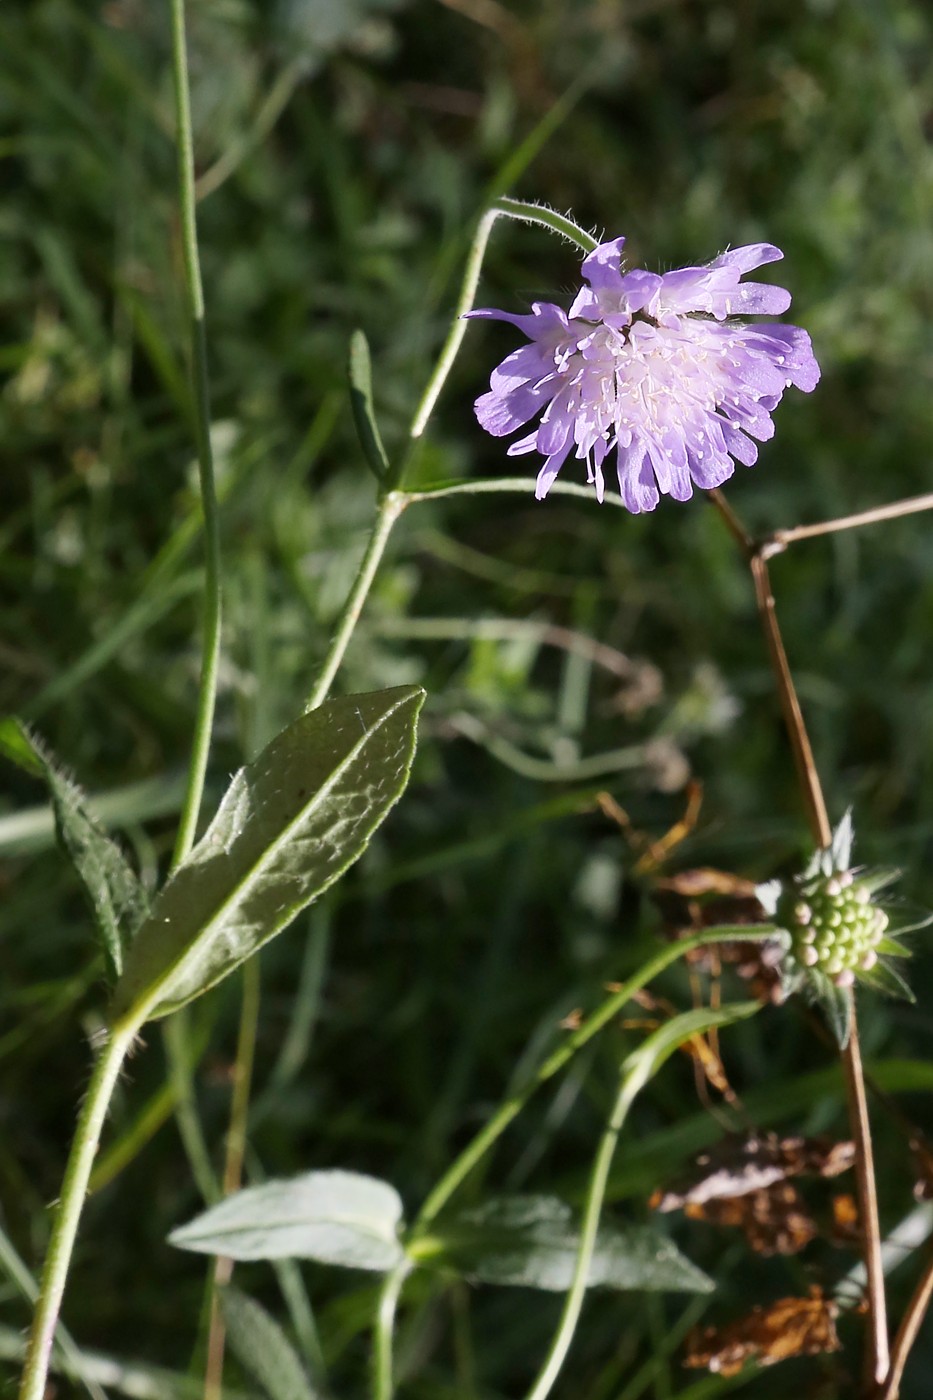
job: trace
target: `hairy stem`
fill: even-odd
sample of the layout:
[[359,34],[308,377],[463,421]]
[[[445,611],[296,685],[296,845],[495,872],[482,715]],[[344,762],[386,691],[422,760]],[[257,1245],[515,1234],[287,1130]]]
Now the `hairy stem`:
[[23,1371],[19,1400],[43,1400],[54,1336],[78,1227],[96,1151],[114,1087],[124,1060],[138,1028],[135,1022],[114,1029],[98,1057],[79,1117],[57,1204]]
[[316,708],[324,701],[343,659],[388,543],[394,525],[408,502],[404,492],[389,491],[380,498],[375,522],[368,543],[338,622],[336,629],[316,683],[306,703],[306,711]]
[[463,318],[472,309],[486,250],[493,226],[499,217],[504,216],[543,226],[572,242],[587,253],[597,246],[596,240],[567,217],[547,208],[502,196],[480,218],[469,251],[461,287],[452,322],[436,365],[417,408],[409,430],[410,438],[415,439],[421,436],[453,365],[466,331],[466,323]]
[[190,325],[190,344],[196,442],[205,537],[205,573],[201,673],[187,786],[173,854],[173,867],[183,861],[193,845],[203,791],[215,709],[221,630],[220,537],[210,429],[210,404],[207,365],[206,328],[197,239],[192,128],[189,93],[184,0],[171,0],[173,69],[180,209],[187,312]]

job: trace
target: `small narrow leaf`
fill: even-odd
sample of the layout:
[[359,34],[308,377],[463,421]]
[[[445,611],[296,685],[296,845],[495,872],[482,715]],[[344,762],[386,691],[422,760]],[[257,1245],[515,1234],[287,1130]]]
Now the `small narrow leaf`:
[[631,1099],[654,1076],[671,1054],[693,1037],[715,1028],[722,1028],[753,1015],[762,1009],[762,1003],[756,1000],[729,1004],[717,1009],[702,1007],[674,1016],[655,1031],[627,1057],[624,1064]]
[[364,331],[358,329],[351,335],[348,368],[351,405],[358,436],[368,465],[378,481],[383,482],[389,478],[390,466],[376,421],[373,400],[370,350]]
[[219,1300],[230,1346],[244,1370],[256,1380],[269,1400],[321,1400],[321,1393],[313,1387],[296,1353],[281,1328],[261,1305],[230,1284],[219,1290]]
[[114,1019],[132,1011],[150,1017],[164,1016],[209,989],[260,948],[337,879],[357,859],[407,783],[415,742],[415,726],[425,692],[418,687],[406,686],[330,701],[307,713],[277,736],[254,761],[236,773],[206,834],[161,891],[135,940],[114,997]]
[[26,725],[16,716],[5,716],[0,722],[0,754],[32,776],[43,777],[43,768],[34,751],[32,737]]
[[[411,1256],[419,1264],[455,1270],[468,1279],[498,1285],[531,1287],[547,1291],[565,1292],[572,1282],[579,1248],[579,1234],[570,1208],[556,1197],[520,1195],[490,1200],[483,1205],[443,1217],[432,1225],[431,1234],[412,1245]],[[623,1290],[711,1292],[714,1281],[684,1257],[668,1237],[652,1226],[620,1225],[601,1222],[588,1277],[588,1286]]]
[[851,856],[854,833],[851,807],[849,808],[833,832],[829,849],[831,860],[831,869],[826,873],[831,874],[835,871],[845,871],[849,869],[851,864]]
[[857,885],[866,889],[873,894],[899,879],[902,873],[901,869],[894,867],[883,867],[860,872],[857,878]]
[[914,1003],[916,998],[910,986],[897,970],[887,962],[880,961],[869,970],[858,973],[860,982],[893,997]]
[[[807,973],[804,989],[809,999],[821,1008],[840,1049],[845,1049],[850,1038],[853,1001],[853,995],[851,987],[838,987],[831,978],[817,969],[810,969]],[[860,978],[864,979],[867,974],[859,973]]]
[[22,725],[18,725],[19,736],[29,750],[48,788],[54,815],[58,843],[68,857],[80,880],[103,951],[109,978],[115,982],[121,974],[125,951],[146,915],[148,906],[146,893],[119,847],[88,810],[86,796],[75,782],[64,775],[43,744]]
[[336,1265],[383,1272],[395,1267],[404,1257],[398,1234],[403,1207],[395,1188],[377,1178],[339,1170],[308,1173],[291,1179],[272,1181],[234,1193],[170,1234],[169,1243],[180,1248],[242,1260],[303,1258]]

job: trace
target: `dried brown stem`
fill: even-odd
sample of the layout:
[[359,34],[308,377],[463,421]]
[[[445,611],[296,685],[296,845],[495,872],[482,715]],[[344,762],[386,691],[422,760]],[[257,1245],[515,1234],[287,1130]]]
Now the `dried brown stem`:
[[868,510],[818,523],[777,530],[761,545],[760,551],[765,558],[781,551],[795,541],[819,537],[838,532],[871,525],[900,517],[933,509],[933,492],[910,498],[884,506],[874,507]]
[[804,798],[814,839],[821,848],[829,846],[832,834],[821,785],[798,697],[789,666],[778,621],[767,563],[759,553],[752,553],[749,559],[758,609],[778,690],[779,699],[793,754],[801,791]]
[[[227,1196],[239,1189],[246,1146],[246,1135],[256,1036],[258,1028],[260,986],[258,957],[253,957],[244,964],[242,975],[242,999],[236,1058],[233,1073],[233,1086],[222,1188],[223,1195]],[[229,1257],[217,1256],[214,1261],[213,1281],[204,1386],[204,1400],[221,1400],[225,1346],[225,1329],[218,1290],[230,1281],[234,1263]]]
[[892,1346],[890,1367],[886,1377],[875,1393],[878,1400],[897,1400],[900,1384],[907,1359],[918,1334],[922,1322],[933,1298],[933,1256],[931,1256],[906,1309]]
[[[890,1367],[885,1289],[873,1154],[855,1007],[853,1000],[849,1041],[842,1054],[851,1132],[855,1144],[857,1189],[863,1232],[868,1304],[868,1332],[866,1342],[866,1381],[876,1386],[884,1383]],[[718,491],[708,493],[747,559],[753,579],[756,601],[778,690],[779,699],[793,754],[799,783],[814,839],[820,847],[829,846],[832,835],[822,788],[782,639],[767,563],[767,554],[776,552],[771,541],[758,546]]]

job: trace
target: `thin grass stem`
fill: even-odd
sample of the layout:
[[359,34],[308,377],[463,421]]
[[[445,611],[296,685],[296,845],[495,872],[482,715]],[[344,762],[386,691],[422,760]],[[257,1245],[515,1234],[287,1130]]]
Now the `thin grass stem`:
[[[224,1197],[234,1193],[240,1187],[246,1146],[250,1096],[259,1019],[260,991],[260,963],[257,955],[245,961],[241,975],[241,1010],[233,1078],[233,1088],[222,1187]],[[225,1327],[217,1290],[230,1281],[233,1269],[233,1260],[223,1255],[215,1257],[213,1264],[213,1282],[204,1384],[204,1400],[221,1400],[225,1345]]]
[[183,261],[187,312],[190,326],[191,365],[196,443],[205,537],[205,563],[201,671],[187,787],[173,853],[173,868],[185,859],[194,842],[205,779],[215,709],[222,619],[219,524],[210,429],[211,424],[205,314],[197,238],[192,124],[190,106],[184,0],[171,0],[172,52]]

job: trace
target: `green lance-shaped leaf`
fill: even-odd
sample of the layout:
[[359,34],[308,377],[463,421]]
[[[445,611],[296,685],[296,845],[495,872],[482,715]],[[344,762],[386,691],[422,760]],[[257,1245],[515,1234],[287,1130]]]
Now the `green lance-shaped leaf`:
[[405,1257],[398,1237],[403,1205],[394,1187],[376,1178],[342,1170],[313,1172],[244,1189],[230,1195],[169,1235],[169,1243],[180,1248],[242,1260],[297,1258],[381,1272],[395,1268]]
[[351,405],[358,436],[368,465],[379,482],[388,481],[390,466],[377,424],[373,402],[371,360],[368,342],[364,332],[358,329],[351,335],[348,369]]
[[312,1385],[297,1354],[282,1329],[259,1303],[230,1284],[219,1290],[219,1297],[230,1346],[245,1371],[253,1377],[269,1400],[320,1400],[321,1393]]
[[110,980],[116,981],[121,974],[125,952],[148,910],[147,895],[119,847],[88,810],[86,796],[78,785],[64,774],[43,744],[23,725],[15,721],[20,741],[33,760],[49,791],[55,820],[57,839],[78,875],[94,920]]
[[415,726],[425,692],[418,687],[406,686],[332,700],[309,712],[278,735],[255,760],[236,774],[203,838],[162,889],[133,944],[114,998],[113,1019],[162,1017],[200,995],[253,954],[355,862],[406,785],[415,744]]
[[[538,1195],[517,1195],[497,1199],[441,1217],[412,1247],[412,1257],[422,1265],[452,1269],[472,1281],[564,1292],[571,1286],[579,1250],[579,1232],[569,1205],[553,1197]],[[624,1290],[708,1292],[714,1289],[713,1281],[686,1258],[666,1235],[651,1226],[619,1225],[603,1221],[600,1226],[589,1268],[587,1286]]]

